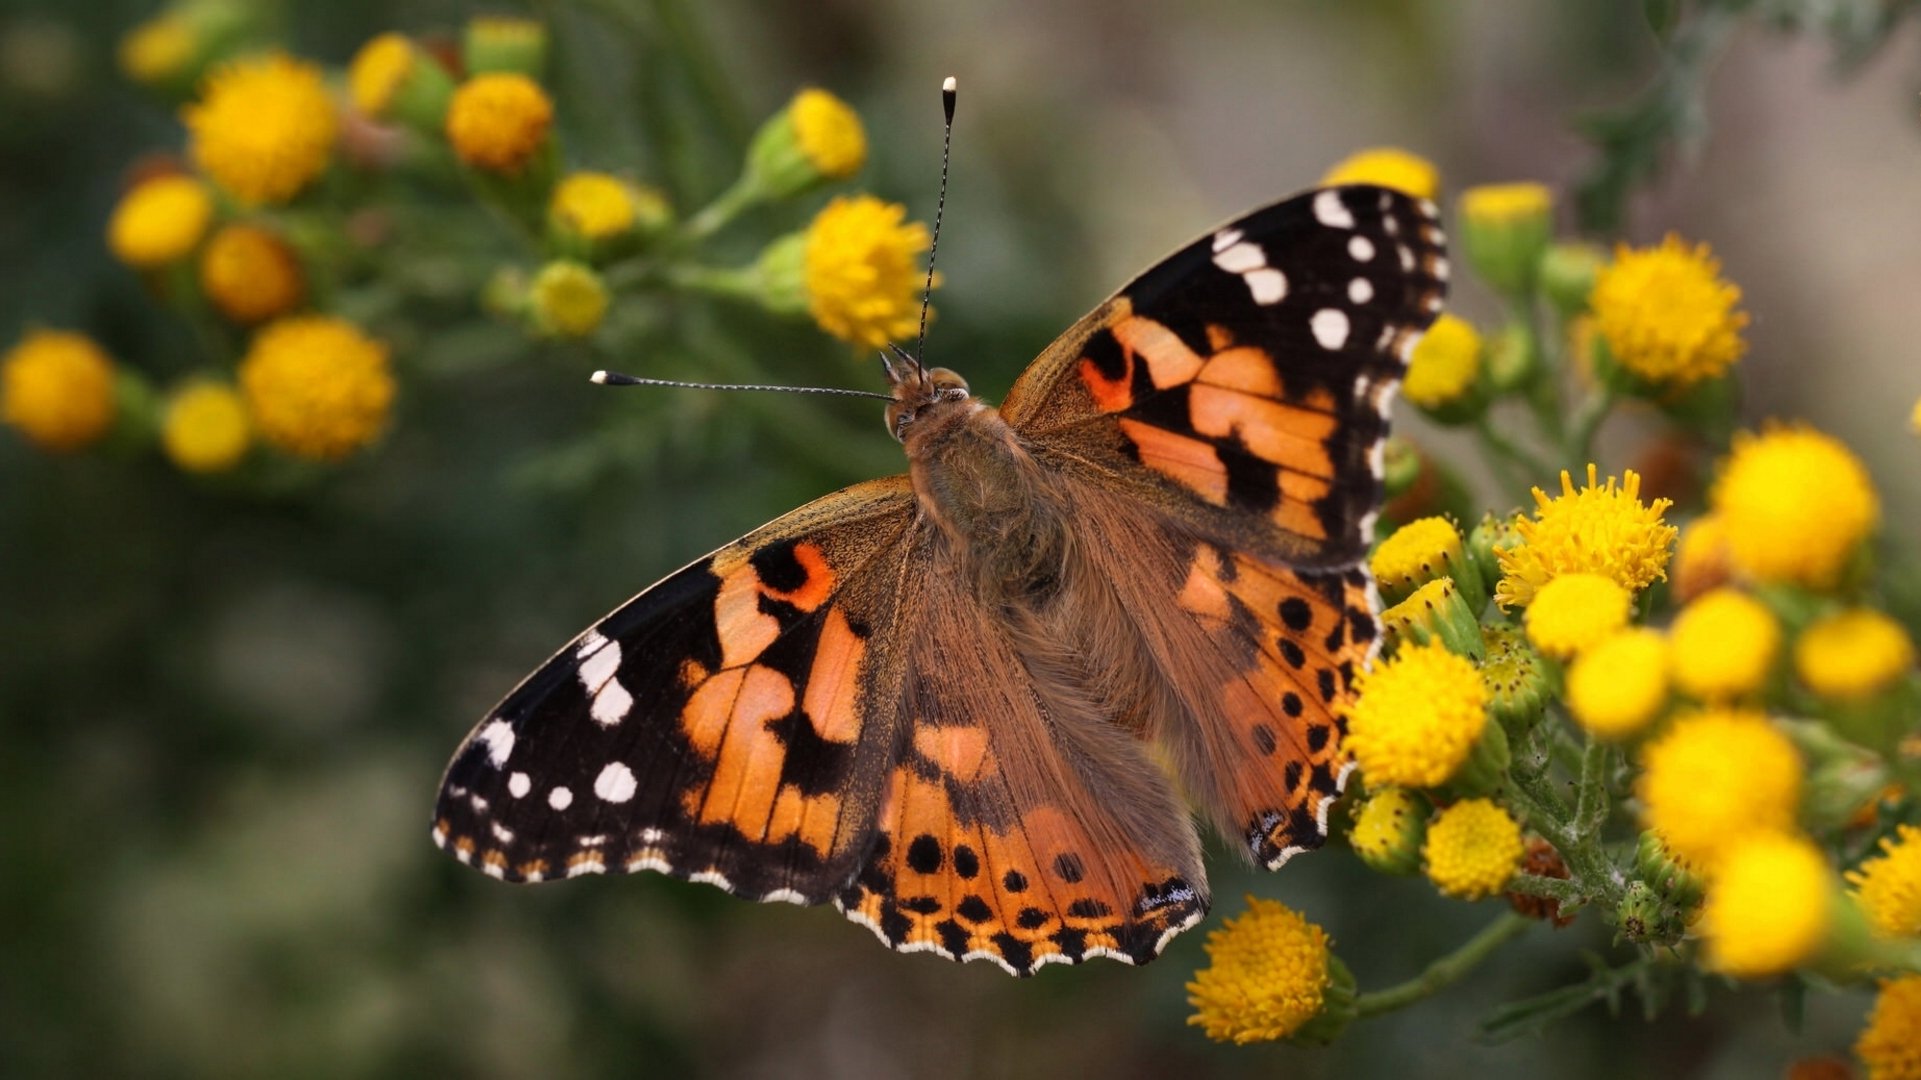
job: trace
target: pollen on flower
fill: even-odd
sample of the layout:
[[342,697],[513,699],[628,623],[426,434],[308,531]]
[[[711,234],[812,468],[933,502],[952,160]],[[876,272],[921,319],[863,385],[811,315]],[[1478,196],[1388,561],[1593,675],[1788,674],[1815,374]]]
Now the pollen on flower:
[[1905,629],[1893,617],[1869,608],[1854,608],[1824,616],[1806,627],[1796,640],[1793,653],[1796,672],[1802,683],[1822,696],[1843,700],[1870,697],[1908,673],[1915,664],[1915,648]]
[[221,227],[208,242],[200,258],[200,280],[207,297],[226,318],[246,326],[288,313],[299,306],[305,298],[305,275],[293,250],[276,233],[264,227],[246,223],[234,223]]
[[1870,1080],[1921,1080],[1921,975],[1910,975],[1883,982],[1866,1026],[1857,1039],[1854,1049],[1857,1056],[1868,1068]]
[[157,176],[138,183],[125,194],[115,208],[108,224],[108,247],[121,262],[136,268],[147,269],[184,259],[200,241],[214,215],[213,199],[205,184],[192,177],[175,173]]
[[1453,523],[1445,516],[1431,516],[1414,520],[1402,526],[1379,544],[1370,558],[1370,568],[1384,591],[1393,596],[1405,596],[1418,586],[1443,576],[1454,577],[1467,572],[1462,537]]
[[167,405],[162,422],[161,441],[168,458],[183,470],[203,473],[223,471],[232,467],[245,455],[251,440],[251,432],[244,402],[231,386],[204,380],[193,383],[176,393]]
[[445,118],[446,135],[458,155],[470,165],[493,172],[515,174],[522,170],[546,142],[553,115],[552,101],[538,83],[525,75],[511,72],[497,72],[473,76],[456,90]]
[[1538,590],[1526,610],[1524,623],[1529,641],[1546,656],[1567,659],[1623,628],[1628,622],[1632,598],[1628,591],[1611,578],[1596,573],[1574,572],[1557,575]]
[[1599,738],[1622,739],[1640,732],[1659,713],[1667,698],[1669,681],[1666,640],[1658,632],[1644,628],[1629,628],[1610,635],[1580,654],[1567,671],[1566,695],[1569,710],[1581,727]]
[[96,442],[112,427],[117,411],[113,363],[99,346],[82,334],[40,328],[29,332],[0,359],[0,419],[46,450],[70,453]]
[[1831,873],[1824,855],[1809,841],[1794,834],[1772,833],[1749,836],[1730,844],[1711,879],[1698,928],[1706,944],[1706,962],[1712,968],[1739,978],[1759,978],[1786,972],[1813,958],[1826,939],[1837,901]]
[[1658,246],[1641,249],[1618,246],[1614,262],[1600,271],[1590,302],[1599,330],[1614,358],[1626,369],[1650,383],[1685,386],[1722,374],[1747,351],[1742,334],[1749,316],[1738,308],[1742,291],[1720,278],[1720,264],[1705,244],[1690,246],[1671,233]]
[[1197,1010],[1187,1023],[1201,1027],[1211,1040],[1241,1044],[1280,1039],[1290,1035],[1321,1012],[1330,980],[1328,939],[1324,930],[1279,902],[1247,896],[1247,911],[1209,934],[1205,947],[1210,962],[1186,986],[1189,1004]]
[[1438,408],[1459,399],[1472,388],[1482,365],[1482,338],[1472,325],[1450,313],[1442,312],[1416,345],[1401,390],[1404,397],[1423,408]]
[[550,201],[549,212],[554,221],[563,229],[590,241],[606,239],[626,232],[634,227],[637,215],[636,205],[630,187],[618,178],[604,172],[580,171],[568,175],[557,184]]
[[797,93],[790,107],[796,141],[803,155],[822,176],[829,179],[846,179],[860,170],[866,161],[867,147],[865,133],[858,114],[842,100],[831,93],[817,88],[808,88]]
[[280,203],[292,198],[327,167],[338,130],[338,119],[319,66],[277,52],[222,64],[207,79],[198,103],[185,107],[182,118],[189,129],[191,157],[205,173],[242,204]]
[[1437,197],[1440,185],[1439,172],[1431,161],[1405,150],[1392,147],[1380,147],[1361,150],[1336,163],[1321,179],[1322,185],[1371,184],[1404,192],[1417,198],[1432,199]]
[[917,293],[922,280],[916,259],[930,244],[929,230],[920,222],[905,222],[905,207],[867,195],[835,198],[815,218],[805,233],[804,278],[808,308],[819,327],[836,337],[870,350],[911,335],[918,325],[919,305]]
[[1538,487],[1532,492],[1538,506],[1532,519],[1523,518],[1515,524],[1523,542],[1497,552],[1503,576],[1494,595],[1502,607],[1529,604],[1537,590],[1558,574],[1583,571],[1605,575],[1633,594],[1664,576],[1676,529],[1661,520],[1671,501],[1662,497],[1645,506],[1640,500],[1640,476],[1632,470],[1626,471],[1618,487],[1611,475],[1603,486],[1597,482],[1597,467],[1589,464],[1586,486],[1577,491],[1568,472],[1561,472],[1562,494],[1551,499]]
[[345,320],[320,315],[281,319],[260,331],[239,367],[240,386],[256,428],[265,442],[298,456],[320,460],[338,460],[372,441],[385,424],[397,389],[385,347]]
[[1793,825],[1799,806],[1804,769],[1794,744],[1758,712],[1715,708],[1685,716],[1641,752],[1643,771],[1635,788],[1642,804],[1643,824],[1656,832],[1675,856],[1709,870],[1731,843],[1753,834],[1785,831]]
[[1446,782],[1463,764],[1486,727],[1487,691],[1473,662],[1450,652],[1439,642],[1404,648],[1391,660],[1363,674],[1357,682],[1358,697],[1344,707],[1349,723],[1348,744],[1369,784],[1428,788]]
[[1906,824],[1899,826],[1895,836],[1882,838],[1879,843],[1880,854],[1863,862],[1858,869],[1848,871],[1846,875],[1874,932],[1886,937],[1921,937],[1921,828]]
[[1741,697],[1761,689],[1770,675],[1781,646],[1781,629],[1773,613],[1759,601],[1735,589],[1723,587],[1699,597],[1681,610],[1670,629],[1672,674],[1679,689],[1703,701]]
[[1519,824],[1501,807],[1487,798],[1460,801],[1442,810],[1429,825],[1423,850],[1427,877],[1446,895],[1471,901],[1500,893],[1519,867],[1524,851]]
[[1709,495],[1711,505],[1725,523],[1730,556],[1737,569],[1755,580],[1825,587],[1834,584],[1851,557],[1879,520],[1879,499],[1862,462],[1841,442],[1806,425],[1775,425],[1757,434],[1737,433],[1730,456],[1723,463]]

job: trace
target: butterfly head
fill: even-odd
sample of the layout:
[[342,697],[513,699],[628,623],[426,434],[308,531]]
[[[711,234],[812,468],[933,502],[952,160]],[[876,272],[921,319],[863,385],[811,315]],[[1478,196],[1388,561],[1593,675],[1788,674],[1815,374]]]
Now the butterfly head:
[[889,430],[897,440],[905,442],[911,426],[942,415],[961,415],[972,396],[966,381],[954,371],[944,368],[922,368],[912,363],[889,363],[886,370],[893,388],[893,400],[886,408],[886,422]]

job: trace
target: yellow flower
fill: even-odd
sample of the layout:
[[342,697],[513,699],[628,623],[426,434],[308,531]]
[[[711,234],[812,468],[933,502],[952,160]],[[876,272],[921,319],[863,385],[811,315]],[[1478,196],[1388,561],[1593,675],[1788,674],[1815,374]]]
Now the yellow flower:
[[478,75],[464,82],[455,93],[445,119],[447,137],[458,155],[471,166],[489,171],[512,174],[521,171],[546,142],[553,115],[553,105],[541,86],[523,74],[502,72]]
[[556,260],[544,266],[533,281],[529,296],[532,312],[541,329],[550,334],[566,337],[584,337],[594,332],[602,322],[611,299],[600,276],[587,266],[568,260]]
[[43,449],[65,452],[81,449],[107,434],[115,419],[117,408],[114,365],[98,345],[84,335],[66,331],[38,329],[29,331],[0,361],[0,418]]
[[1371,786],[1433,787],[1447,781],[1463,765],[1486,726],[1486,689],[1474,664],[1437,643],[1403,648],[1392,660],[1376,666],[1357,680],[1358,697],[1344,707],[1349,722],[1348,745]]
[[1500,893],[1519,866],[1524,850],[1519,825],[1503,808],[1486,798],[1460,801],[1440,811],[1429,826],[1423,850],[1427,876],[1445,894],[1470,901]]
[[1868,1067],[1868,1080],[1921,1080],[1921,975],[1911,975],[1883,982],[1867,1024],[1855,1044],[1855,1054]]
[[554,222],[565,231],[589,241],[605,240],[628,231],[636,224],[637,210],[632,190],[628,184],[605,172],[578,171],[567,176],[556,185],[550,202],[549,213]]
[[1471,390],[1481,367],[1482,339],[1472,325],[1450,313],[1443,312],[1417,343],[1401,389],[1403,396],[1424,409],[1434,409],[1456,401]]
[[370,39],[355,53],[348,70],[348,88],[355,109],[362,114],[377,119],[385,119],[399,88],[417,61],[417,51],[411,39],[401,33],[387,32]]
[[1626,471],[1618,489],[1611,475],[1605,485],[1597,485],[1597,467],[1588,465],[1586,486],[1577,492],[1567,471],[1561,473],[1562,494],[1550,500],[1540,488],[1533,489],[1537,507],[1533,520],[1521,519],[1515,524],[1523,543],[1497,553],[1503,576],[1494,595],[1501,607],[1529,603],[1537,590],[1557,574],[1582,571],[1605,575],[1632,593],[1665,576],[1665,570],[1676,529],[1661,520],[1671,500],[1655,499],[1650,506],[1640,503],[1640,476],[1632,470]]
[[1372,793],[1356,812],[1349,833],[1349,844],[1365,864],[1381,872],[1402,874],[1410,873],[1419,866],[1420,848],[1425,835],[1428,805],[1422,798],[1403,788],[1387,787]]
[[1910,671],[1915,663],[1915,649],[1903,626],[1889,616],[1869,608],[1854,608],[1822,617],[1804,629],[1793,647],[1795,667],[1800,680],[1817,694],[1836,699],[1858,699],[1872,696]]
[[802,153],[821,175],[829,179],[846,179],[858,172],[865,163],[867,148],[864,129],[857,113],[842,100],[825,90],[810,88],[799,91],[790,105],[796,141]]
[[200,275],[202,287],[211,302],[229,319],[239,324],[253,324],[290,312],[302,303],[305,293],[305,279],[300,263],[291,248],[273,232],[256,224],[234,223],[224,226],[212,236],[201,256]]
[[1666,701],[1668,690],[1667,644],[1658,632],[1643,628],[1630,628],[1608,636],[1578,656],[1567,672],[1566,702],[1578,723],[1591,734],[1604,739],[1622,739],[1639,732],[1656,716]]
[[251,441],[250,427],[244,404],[231,386],[211,381],[198,381],[177,392],[166,406],[162,424],[161,441],[167,456],[181,468],[190,472],[217,472],[229,469],[243,458]]
[[1705,244],[1690,247],[1670,233],[1659,246],[1639,250],[1618,245],[1614,262],[1600,271],[1590,302],[1602,336],[1617,363],[1647,382],[1684,387],[1722,374],[1743,355],[1747,347],[1741,335],[1749,320],[1745,312],[1738,310],[1741,289],[1719,278],[1720,264]]
[[1793,825],[1799,806],[1803,772],[1800,757],[1791,741],[1757,712],[1716,709],[1686,715],[1642,751],[1643,772],[1636,784],[1646,826],[1656,831],[1674,855],[1697,866],[1711,869],[1719,855],[1734,841],[1754,833],[1786,831]]
[[1841,442],[1805,425],[1782,425],[1765,428],[1760,435],[1736,434],[1732,454],[1723,462],[1710,494],[1710,502],[1725,524],[1729,552],[1736,569],[1757,580],[1823,587],[1833,585],[1861,542],[1876,525],[1879,515],[1878,497],[1862,462]]
[[1813,958],[1826,940],[1837,902],[1831,874],[1823,854],[1811,842],[1796,835],[1773,833],[1749,836],[1730,845],[1710,881],[1698,928],[1707,945],[1706,963],[1711,968],[1739,978],[1759,978],[1786,972]]
[[1781,646],[1781,629],[1767,606],[1739,591],[1726,587],[1710,591],[1683,608],[1670,629],[1672,671],[1677,685],[1684,692],[1707,701],[1735,697],[1759,691],[1765,684]]
[[1632,598],[1628,591],[1611,578],[1596,573],[1574,572],[1557,575],[1540,588],[1525,611],[1525,627],[1529,640],[1543,655],[1565,660],[1623,628],[1628,622]]
[[1552,210],[1552,194],[1546,186],[1531,182],[1479,185],[1468,188],[1461,193],[1460,207],[1463,218],[1499,223],[1533,220],[1547,216]]
[[815,218],[805,234],[804,277],[809,312],[824,331],[868,350],[911,336],[919,323],[919,303],[916,295],[922,280],[916,259],[930,244],[927,228],[919,222],[905,222],[905,207],[867,195],[835,198]]
[[201,169],[239,202],[246,205],[287,202],[327,167],[339,124],[319,66],[276,52],[219,65],[206,80],[200,101],[183,109],[183,119],[190,132],[190,154]]
[[1212,1040],[1242,1044],[1286,1038],[1321,1012],[1330,980],[1328,940],[1325,931],[1281,903],[1249,896],[1246,912],[1209,934],[1205,947],[1210,961],[1187,986],[1189,1004],[1197,1010],[1187,1023],[1201,1027]]
[[1918,399],[1910,414],[1910,426],[1913,431],[1921,434],[1921,399]]
[[1673,594],[1678,601],[1686,602],[1728,582],[1731,576],[1730,557],[1726,524],[1718,514],[1707,514],[1693,520],[1682,532],[1675,551],[1673,563]]
[[1486,282],[1511,295],[1523,294],[1532,289],[1552,234],[1552,196],[1544,185],[1525,182],[1471,187],[1462,193],[1459,202],[1459,241],[1465,260]]
[[1420,156],[1398,148],[1378,147],[1356,152],[1334,165],[1321,179],[1322,186],[1350,184],[1371,184],[1398,190],[1418,198],[1433,200],[1437,196],[1440,185],[1439,173],[1433,163]]
[[1899,825],[1896,837],[1883,837],[1879,844],[1881,854],[1864,862],[1859,869],[1850,871],[1844,876],[1852,884],[1874,932],[1887,937],[1921,937],[1921,828],[1911,825]]
[[142,181],[129,190],[118,203],[108,223],[108,245],[116,257],[125,264],[142,269],[158,267],[187,257],[201,240],[214,214],[213,200],[204,183],[186,175],[166,174]]
[[239,367],[240,386],[259,434],[267,443],[298,456],[320,460],[337,460],[372,441],[385,425],[396,390],[385,347],[345,320],[323,316],[304,316],[279,320],[260,331]]
[[1473,573],[1467,566],[1462,537],[1453,523],[1443,515],[1418,518],[1402,526],[1379,544],[1370,559],[1370,567],[1385,596],[1398,600],[1409,596],[1417,587],[1441,577],[1463,578]]
[[200,52],[200,36],[194,24],[180,12],[167,10],[135,26],[121,38],[118,49],[119,67],[131,80],[150,86],[168,83],[183,76]]
[[477,15],[468,22],[464,37],[462,55],[466,70],[472,74],[506,72],[537,76],[545,63],[548,37],[545,25],[538,20],[508,16]]

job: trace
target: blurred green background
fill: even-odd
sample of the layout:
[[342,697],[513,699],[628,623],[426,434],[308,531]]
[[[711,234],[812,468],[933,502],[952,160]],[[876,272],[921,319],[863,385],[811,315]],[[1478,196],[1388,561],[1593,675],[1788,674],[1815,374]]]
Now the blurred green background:
[[[1594,1007],[1543,1036],[1487,1046],[1473,1030],[1492,1006],[1578,978],[1609,940],[1597,924],[1533,932],[1458,989],[1361,1027],[1330,1049],[1216,1047],[1183,1022],[1203,936],[1250,891],[1278,897],[1326,926],[1365,989],[1408,977],[1494,915],[1329,852],[1258,877],[1223,852],[1211,859],[1217,915],[1142,971],[1101,962],[1014,982],[990,967],[892,955],[831,911],[755,906],[653,875],[521,888],[491,882],[435,852],[426,832],[440,768],[477,717],[561,641],[659,575],[816,494],[902,465],[872,401],[597,391],[584,376],[600,365],[681,378],[725,377],[747,363],[782,381],[878,387],[874,366],[804,325],[691,299],[635,301],[636,353],[610,332],[595,347],[542,344],[477,314],[478,284],[515,250],[510,237],[428,223],[391,247],[392,289],[359,297],[394,350],[404,387],[390,436],[344,467],[249,487],[191,481],[152,453],[56,459],[0,437],[0,1076],[753,1075],[1755,1076],[1780,1074],[1795,1057],[1846,1050],[1866,996],[1811,993],[1802,1028],[1724,988],[1699,1020]],[[1312,184],[1331,162],[1366,145],[1399,144],[1436,160],[1449,185],[1536,178],[1565,189],[1596,163],[1576,120],[1636,99],[1663,64],[1640,3],[1382,2],[753,3],[602,0],[503,8],[551,21],[550,77],[569,163],[632,173],[694,208],[730,181],[752,127],[807,83],[830,88],[860,109],[874,147],[862,186],[930,218],[938,169],[940,77],[963,87],[932,360],[958,368],[991,400],[1060,328],[1149,261],[1228,215]],[[1849,440],[1873,466],[1896,534],[1914,533],[1912,301],[1921,285],[1915,34],[1905,32],[1843,81],[1826,42],[1755,23],[1733,30],[1704,100],[1712,131],[1628,200],[1628,237],[1647,241],[1671,227],[1714,246],[1753,312],[1745,415],[1804,417]],[[176,112],[120,77],[114,44],[153,4],[6,0],[0,18],[0,343],[37,323],[82,329],[161,384],[197,365],[195,337],[106,254],[102,230],[131,162],[181,144]],[[409,0],[273,7],[290,48],[337,68],[374,32],[456,30],[474,6]],[[819,198],[746,222],[737,255],[805,221]],[[1611,430],[1603,469],[1635,464],[1635,424]],[[1494,307],[1470,287],[1456,302],[1470,316]]]

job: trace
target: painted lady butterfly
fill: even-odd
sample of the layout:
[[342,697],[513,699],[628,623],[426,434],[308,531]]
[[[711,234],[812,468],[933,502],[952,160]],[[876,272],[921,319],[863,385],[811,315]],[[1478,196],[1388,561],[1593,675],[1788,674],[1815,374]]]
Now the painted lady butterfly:
[[1326,838],[1326,814],[1347,776],[1340,707],[1378,646],[1377,599],[1363,557],[1380,498],[1388,403],[1416,341],[1443,304],[1448,262],[1434,204],[1374,186],[1318,189],[1242,217],[1162,261],[1070,328],[1020,378],[998,410],[973,397],[959,375],[897,357],[886,420],[909,457],[908,474],[861,483],[811,503],[669,576],[585,631],[514,690],[461,745],[443,779],[432,836],[460,860],[508,882],[651,869],[759,900],[834,905],[896,949],[994,961],[1015,974],[1098,955],[1143,963],[1207,911],[1207,886],[1187,799],[1270,870]]

